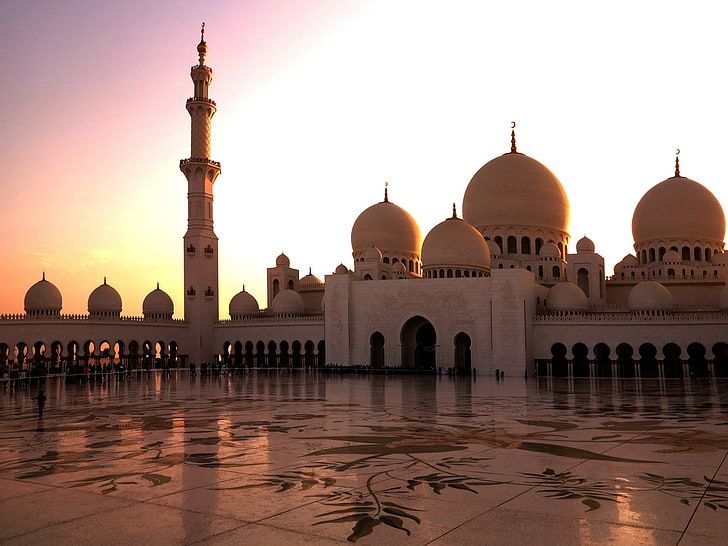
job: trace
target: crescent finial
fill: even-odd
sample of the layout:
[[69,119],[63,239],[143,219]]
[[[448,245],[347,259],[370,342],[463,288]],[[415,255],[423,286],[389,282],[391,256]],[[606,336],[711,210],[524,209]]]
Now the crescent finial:
[[516,126],[516,123],[517,122],[513,121],[511,123],[511,127],[513,130]]

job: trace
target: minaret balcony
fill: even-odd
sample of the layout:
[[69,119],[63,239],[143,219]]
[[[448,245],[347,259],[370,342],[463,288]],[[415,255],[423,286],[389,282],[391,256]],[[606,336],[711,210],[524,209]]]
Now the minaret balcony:
[[198,97],[192,97],[187,99],[186,104],[189,104],[193,102],[200,102],[209,104],[215,107],[216,107],[216,102],[213,100],[208,98]]
[[189,158],[180,160],[180,168],[185,165],[192,164],[204,164],[209,165],[215,167],[219,169],[221,166],[220,162],[216,161],[206,158],[196,158],[192,157],[194,158]]
[[206,298],[213,298],[215,293],[210,286],[207,286],[209,287],[205,290],[204,294]]
[[204,250],[205,255],[212,257],[214,254],[214,250],[212,246],[211,245],[207,245]]

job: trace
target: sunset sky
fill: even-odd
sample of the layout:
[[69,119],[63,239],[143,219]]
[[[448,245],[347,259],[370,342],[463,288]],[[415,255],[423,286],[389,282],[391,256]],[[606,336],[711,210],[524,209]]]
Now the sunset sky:
[[88,294],[105,277],[122,294],[125,315],[140,314],[143,296],[158,282],[175,299],[176,317],[182,317],[182,239],[186,226],[186,181],[177,163],[189,154],[189,119],[184,102],[192,93],[189,67],[195,63],[200,21],[206,21],[207,63],[215,72],[210,94],[219,107],[213,122],[213,158],[223,164],[215,189],[215,229],[220,239],[220,316],[226,319],[229,299],[244,286],[265,306],[265,270],[282,250],[304,274],[310,266],[321,278],[341,262],[351,266],[350,228],[360,211],[382,198],[384,181],[390,181],[389,199],[412,212],[424,233],[450,214],[452,201],[460,205],[468,181],[483,163],[509,150],[510,121],[517,120],[518,150],[540,160],[558,176],[570,197],[572,246],[584,233],[594,240],[611,274],[613,265],[632,249],[631,216],[641,194],[673,173],[674,149],[680,147],[682,174],[705,184],[725,206],[728,202],[728,162],[725,157],[728,90],[725,57],[728,41],[718,2],[444,2],[384,0],[157,2],[40,1],[3,0],[0,51],[3,69],[0,120],[1,209],[0,221],[0,313],[22,312],[24,292],[45,273],[63,291],[64,313],[85,312]]

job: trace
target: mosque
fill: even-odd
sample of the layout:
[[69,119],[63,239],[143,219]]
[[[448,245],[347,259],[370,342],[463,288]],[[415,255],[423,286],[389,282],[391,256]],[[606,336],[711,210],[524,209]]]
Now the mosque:
[[178,165],[188,182],[188,226],[183,238],[184,276],[184,318],[175,318],[174,301],[158,286],[143,299],[143,317],[124,316],[121,295],[105,281],[88,295],[88,315],[62,315],[62,292],[44,275],[25,295],[23,315],[0,315],[0,369],[11,373],[32,367],[59,373],[78,363],[115,364],[136,368],[162,363],[179,366],[223,359],[235,366],[307,367],[328,365],[443,369],[490,374],[497,368],[509,375],[596,377],[728,377],[728,254],[724,253],[725,217],[720,203],[705,186],[681,175],[677,156],[674,175],[651,188],[636,205],[632,222],[635,252],[625,255],[609,277],[593,242],[584,236],[570,253],[569,200],[559,180],[546,166],[519,151],[512,130],[510,150],[479,168],[467,187],[459,215],[456,207],[423,238],[416,220],[403,208],[389,200],[386,187],[382,201],[363,210],[351,228],[353,271],[341,263],[323,281],[310,272],[302,276],[283,253],[267,271],[267,299],[264,308],[244,289],[229,301],[229,318],[218,314],[218,238],[213,229],[213,188],[222,166],[211,157],[211,121],[217,105],[208,95],[214,71],[204,63],[208,52],[203,30],[198,63],[190,69],[195,93],[185,103],[191,118],[191,154]]

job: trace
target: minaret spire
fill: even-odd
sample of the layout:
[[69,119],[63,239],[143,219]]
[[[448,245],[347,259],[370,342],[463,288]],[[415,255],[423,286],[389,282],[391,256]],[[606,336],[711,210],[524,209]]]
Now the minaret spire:
[[680,177],[680,170],[679,159],[680,149],[678,148],[676,149],[675,158],[675,177]]
[[512,120],[511,125],[511,153],[517,153],[516,140],[515,132],[516,122]]
[[453,219],[457,219],[458,218],[457,216],[456,205],[453,201],[452,208],[452,217]]
[[202,22],[201,27],[201,37],[200,42],[197,47],[199,58],[199,66],[205,66],[205,58],[208,50],[207,45],[204,39],[205,26],[205,22]]
[[389,202],[388,199],[388,182],[385,182],[384,197],[384,203]]

